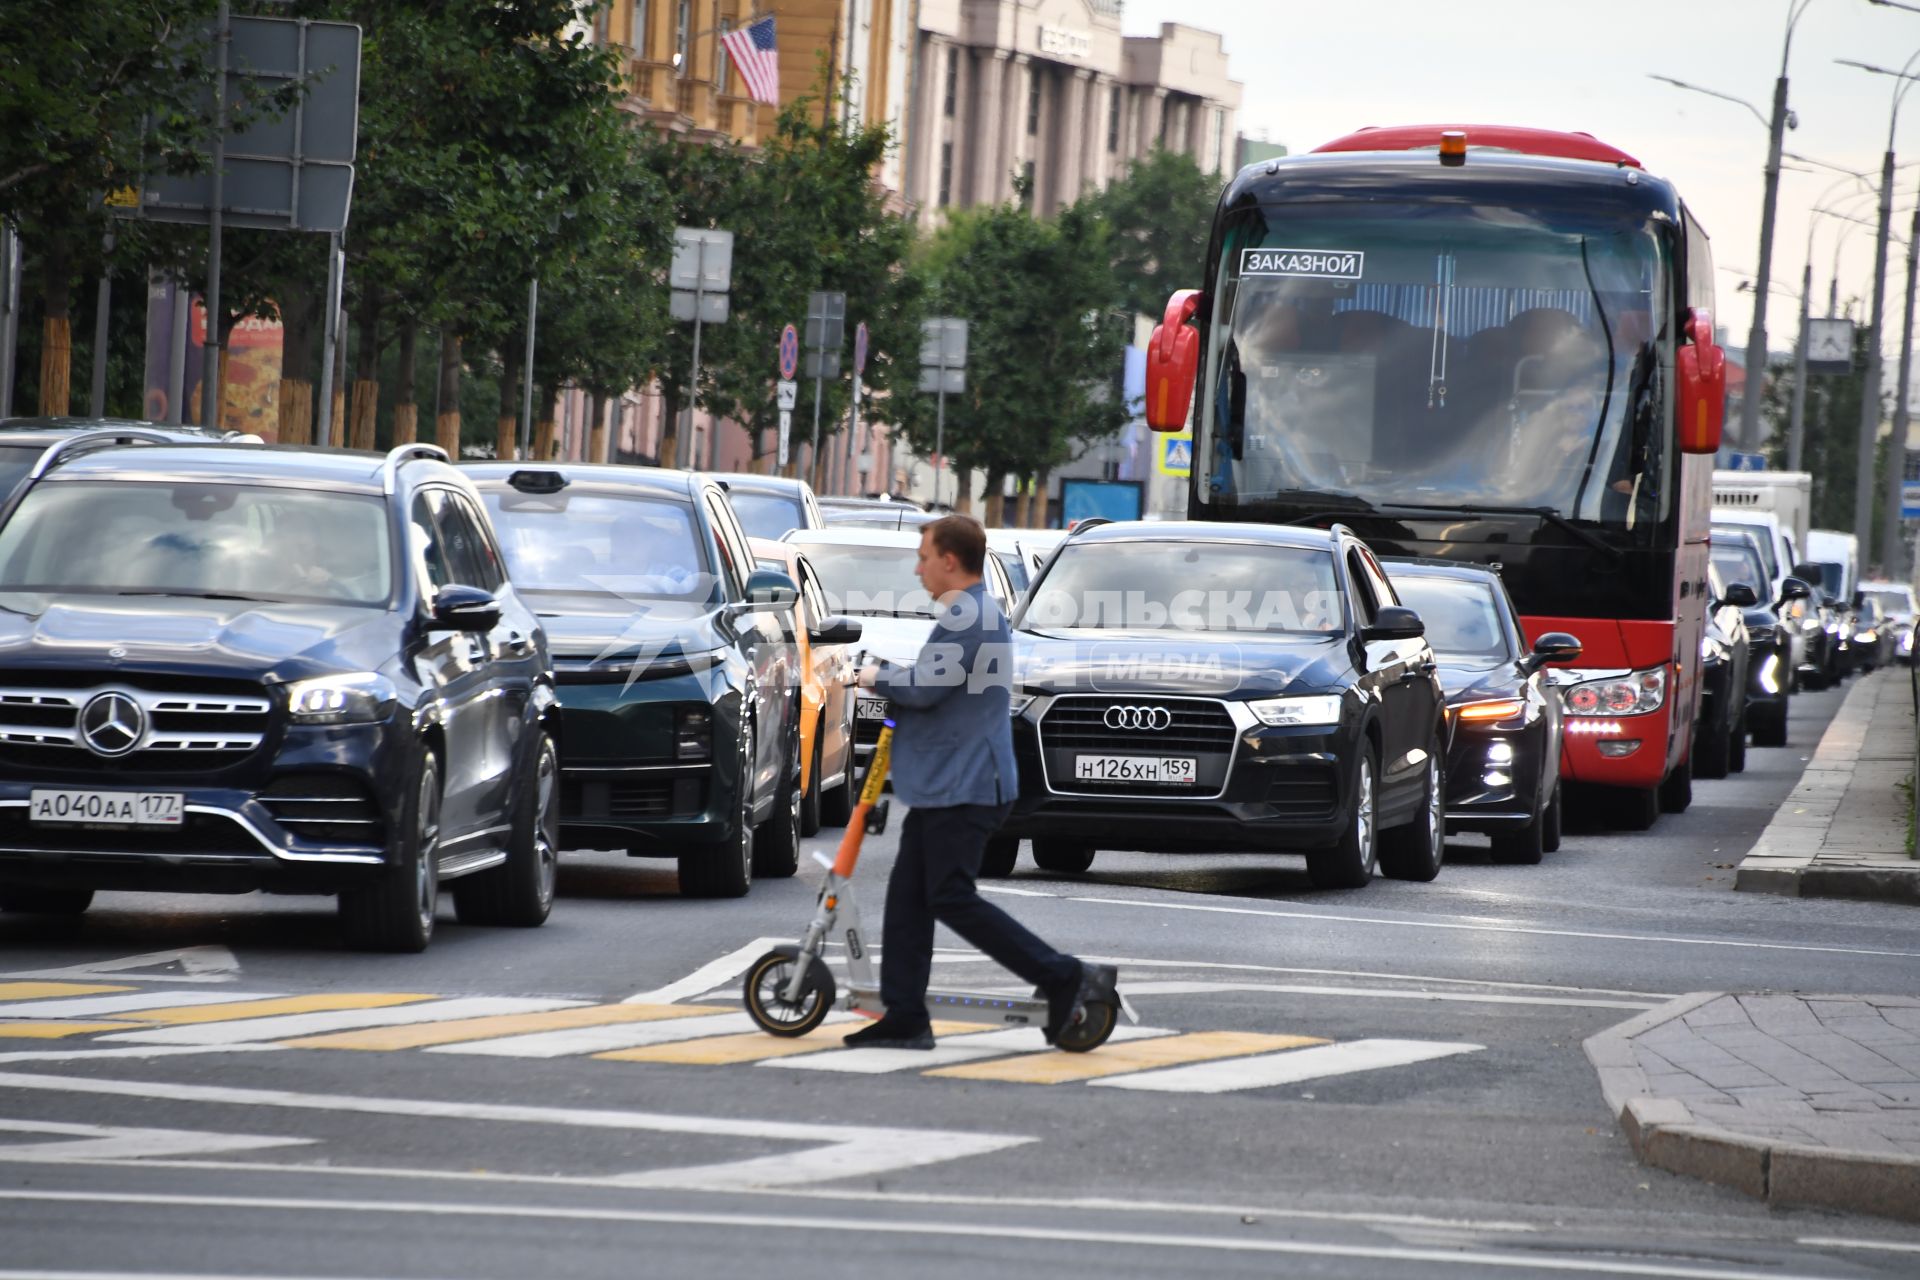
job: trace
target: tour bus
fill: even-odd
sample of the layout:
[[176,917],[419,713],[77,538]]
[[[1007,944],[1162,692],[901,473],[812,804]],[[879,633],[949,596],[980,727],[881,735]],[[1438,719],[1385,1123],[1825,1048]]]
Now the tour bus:
[[1229,183],[1215,211],[1201,288],[1175,292],[1148,349],[1147,416],[1156,431],[1193,431],[1189,519],[1353,526],[1380,555],[1446,558],[1498,567],[1531,637],[1569,631],[1584,645],[1578,669],[1549,669],[1566,711],[1563,778],[1618,790],[1605,798],[1614,821],[1637,830],[1691,802],[1690,757],[1706,606],[1711,469],[1724,418],[1725,360],[1713,332],[1714,271],[1707,237],[1672,185],[1593,136],[1525,128],[1439,125],[1364,129],[1304,155],[1249,165]]

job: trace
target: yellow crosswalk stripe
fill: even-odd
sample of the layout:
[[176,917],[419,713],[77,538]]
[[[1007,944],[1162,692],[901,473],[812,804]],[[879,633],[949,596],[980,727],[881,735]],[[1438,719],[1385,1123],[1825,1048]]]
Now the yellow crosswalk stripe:
[[[826,1050],[843,1049],[842,1036],[855,1028],[853,1022],[826,1025],[807,1037],[782,1038],[759,1032],[721,1035],[611,1051],[591,1055],[603,1060],[704,1065],[725,1065],[773,1059]],[[932,1024],[934,1036],[944,1038],[995,1029],[983,1024],[937,1021]]]
[[433,1000],[435,996],[417,993],[331,993],[318,995],[274,998],[207,1005],[178,1006],[128,1012],[119,1016],[144,1024],[184,1025],[222,1022],[288,1014],[381,1008]]
[[14,1001],[35,999],[54,996],[76,996],[122,992],[135,989],[128,986],[42,981],[16,981],[12,982],[0,982],[0,1001]]
[[1329,1043],[1324,1039],[1302,1036],[1223,1032],[1202,1032],[1112,1043],[1085,1054],[1054,1052],[958,1064],[925,1072],[927,1076],[973,1080],[1047,1084],[1071,1082],[1195,1062],[1243,1056]]
[[617,1004],[577,1007],[534,1013],[493,1015],[426,1024],[404,1025],[305,1037],[280,1042],[283,1047],[376,1051],[390,1051],[472,1041],[511,1035],[625,1023],[650,1021],[729,1012],[725,1007],[689,1005]]
[[99,1032],[129,1029],[135,1027],[134,1023],[101,1021],[87,1022],[46,1021],[31,1021],[0,1022],[0,1038],[19,1038],[48,1039],[69,1037]]

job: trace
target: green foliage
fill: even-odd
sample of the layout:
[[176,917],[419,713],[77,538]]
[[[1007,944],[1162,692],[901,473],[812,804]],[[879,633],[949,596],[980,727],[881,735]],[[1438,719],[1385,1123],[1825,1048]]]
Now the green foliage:
[[1107,226],[1113,270],[1129,312],[1159,317],[1170,294],[1178,289],[1197,286],[1202,278],[1212,218],[1222,187],[1217,177],[1203,173],[1192,155],[1157,147],[1103,191],[1087,198],[1093,214]]
[[[1864,386],[1868,336],[1864,325],[1856,330],[1855,355],[1851,372],[1842,376],[1810,376],[1804,406],[1805,434],[1801,466],[1812,476],[1810,527],[1846,530],[1854,528],[1860,409]],[[1794,374],[1791,363],[1772,367],[1761,411],[1772,428],[1768,448],[1769,465],[1783,470],[1787,463],[1787,434],[1790,421]],[[1875,486],[1876,500],[1882,490]]]

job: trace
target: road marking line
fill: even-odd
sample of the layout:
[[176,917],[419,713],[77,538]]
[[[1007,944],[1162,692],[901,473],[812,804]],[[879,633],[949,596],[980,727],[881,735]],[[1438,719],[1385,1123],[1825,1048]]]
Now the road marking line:
[[0,1006],[0,1018],[68,1018],[123,1014],[136,1010],[207,1004],[234,1003],[263,998],[263,993],[192,991],[147,991],[128,994],[87,997],[74,999],[46,1000]]
[[[233,952],[225,946],[208,944],[81,963],[70,966],[12,973],[5,976],[21,978],[96,978],[111,974],[116,981],[195,983],[228,982],[236,980],[241,967]],[[144,974],[129,971],[149,968],[167,970],[159,973]]]
[[437,997],[426,993],[329,993],[313,995],[253,1000],[227,1004],[178,1006],[129,1013],[125,1016],[131,1021],[169,1025],[189,1025],[299,1013],[380,1008],[431,1001]]
[[[646,1046],[593,1055],[604,1060],[701,1065],[730,1065],[842,1048],[838,1035],[828,1034],[790,1038],[775,1037],[762,1031],[755,1031]],[[822,1027],[842,1026],[858,1018],[848,1015],[839,1019],[829,1019]]]
[[467,997],[393,1008],[306,1013],[194,1026],[170,1027],[102,1036],[102,1043],[220,1046],[279,1040],[343,1029],[444,1021],[504,1013],[538,1012],[586,1003],[551,999],[500,997]]
[[1215,993],[1238,991],[1286,994],[1428,1001],[1644,1010],[1660,1007],[1662,1002],[1515,995],[1491,993],[1480,994],[1334,986],[1169,980],[1124,983],[1127,996]]
[[53,1135],[54,1140],[26,1143],[9,1143],[5,1150],[8,1161],[47,1162],[105,1159],[139,1161],[151,1156],[173,1157],[241,1152],[288,1145],[311,1145],[319,1140],[310,1138],[217,1133],[183,1130],[0,1119],[0,1132]]
[[1040,1084],[1074,1082],[1183,1064],[1330,1043],[1322,1038],[1288,1035],[1258,1035],[1245,1033],[1203,1032],[1143,1038],[1127,1043],[1105,1045],[1086,1054],[1055,1053],[971,1063],[929,1071],[926,1075],[949,1078]]
[[139,1098],[154,1102],[185,1102],[385,1115],[422,1119],[471,1120],[595,1129],[758,1139],[815,1145],[770,1156],[626,1175],[613,1180],[618,1186],[714,1189],[814,1184],[825,1180],[872,1176],[995,1152],[1036,1141],[1023,1135],[704,1117],[630,1111],[304,1093],[290,1091],[194,1085],[168,1082],[0,1072],[0,1088]]
[[[1234,1235],[1212,1236],[1017,1225],[1001,1221],[895,1220],[790,1214],[754,1214],[552,1205],[317,1199],[285,1197],[10,1189],[0,1190],[0,1200],[289,1211],[347,1214],[379,1213],[428,1217],[492,1219],[506,1218],[664,1226],[702,1226],[728,1229],[915,1237],[993,1238],[1166,1249],[1449,1265],[1470,1268],[1645,1277],[1674,1280],[1809,1280],[1815,1277],[1754,1268],[1738,1270],[1523,1251],[1508,1253],[1474,1249],[1280,1240]],[[56,1280],[76,1280],[73,1273],[63,1273]],[[150,1272],[139,1280],[155,1280]]]
[[1399,1066],[1485,1049],[1477,1044],[1375,1039],[1303,1048],[1268,1056],[1179,1067],[1133,1075],[1090,1081],[1088,1086],[1184,1093],[1217,1093],[1268,1087],[1326,1077]]
[[54,1021],[39,1022],[17,1021],[13,1022],[0,1022],[0,1038],[56,1039],[100,1032],[136,1028],[139,1024],[121,1021],[66,1022]]
[[1005,1038],[1009,1033],[1020,1032],[1040,1036],[1036,1028],[1004,1028],[996,1030],[984,1024],[936,1021],[932,1025],[933,1033],[938,1040],[964,1039],[960,1044],[938,1043],[932,1050],[834,1047],[823,1053],[795,1059],[784,1058],[760,1064],[769,1067],[869,1074],[880,1074],[934,1067],[1013,1052]]
[[1920,952],[1699,938],[1665,935],[1644,935],[1553,929],[1524,926],[1466,923],[1453,921],[1383,919],[1332,913],[1248,908],[1086,896],[1077,896],[1068,901],[1108,905],[1291,919],[1301,919],[1370,925],[1632,942],[1708,946],[1806,953],[1857,955],[1920,959]]
[[1827,1247],[1908,1253],[1920,1253],[1920,1244],[1885,1241],[1876,1241],[1831,1237],[1800,1237],[1794,1243],[1811,1247]]
[[790,943],[792,938],[768,937],[758,938],[705,965],[676,981],[659,988],[627,997],[622,1003],[643,1004],[668,1004],[703,994],[742,976],[755,960],[778,944]]
[[681,1019],[632,1024],[597,1026],[502,1037],[495,1039],[427,1047],[424,1052],[542,1059],[591,1054],[645,1045],[755,1030],[755,1024],[745,1012],[700,1015]]
[[126,992],[134,989],[126,986],[42,981],[16,981],[12,982],[0,982],[0,1000],[27,1000],[53,996],[79,996],[95,994]]
[[559,1009],[540,1013],[504,1014],[433,1024],[417,1024],[305,1037],[282,1042],[287,1048],[383,1051],[403,1050],[544,1031],[682,1018],[726,1011],[722,1008],[690,1005],[644,1005],[618,1004]]

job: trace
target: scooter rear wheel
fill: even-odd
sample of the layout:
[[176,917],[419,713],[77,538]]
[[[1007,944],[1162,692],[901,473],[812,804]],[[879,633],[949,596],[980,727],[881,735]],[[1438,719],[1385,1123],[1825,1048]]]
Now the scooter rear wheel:
[[1114,1005],[1103,1001],[1088,1001],[1083,1006],[1083,1017],[1065,1028],[1056,1039],[1056,1047],[1069,1053],[1085,1053],[1097,1048],[1108,1040],[1117,1025],[1118,1010]]
[[799,1037],[818,1027],[832,1010],[837,998],[836,986],[830,968],[816,956],[808,962],[804,973],[798,1003],[788,1001],[784,993],[799,960],[794,954],[774,951],[760,957],[747,972],[743,985],[744,1002],[749,1015],[761,1030],[776,1036]]

